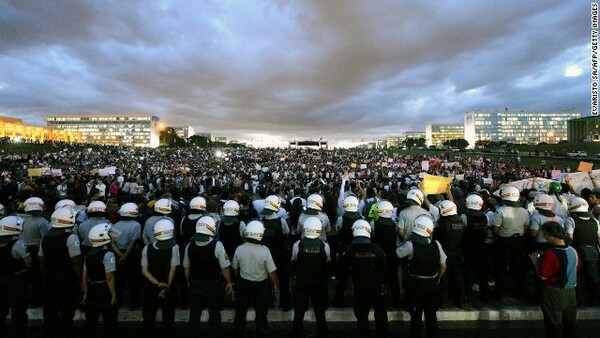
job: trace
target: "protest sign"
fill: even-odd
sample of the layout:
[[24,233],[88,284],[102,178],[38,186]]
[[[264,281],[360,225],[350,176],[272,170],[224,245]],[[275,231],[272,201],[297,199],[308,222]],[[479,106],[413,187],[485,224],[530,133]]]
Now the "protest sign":
[[579,194],[583,188],[593,189],[594,187],[591,180],[593,178],[597,186],[600,186],[600,169],[592,171],[591,178],[588,172],[584,172],[568,173],[569,181],[575,192]]
[[27,168],[28,174],[28,176],[33,177],[38,177],[42,175],[41,170],[41,168],[29,168],[28,170]]
[[452,178],[432,175],[426,174],[422,182],[422,190],[427,194],[441,194],[446,192],[448,185],[452,182]]
[[427,171],[429,170],[429,161],[422,161],[421,166],[422,170]]
[[367,168],[367,164],[361,164],[360,167],[361,170],[363,170]]
[[593,163],[582,161],[580,161],[579,165],[577,170],[581,172],[586,172],[586,173],[592,170],[593,167]]

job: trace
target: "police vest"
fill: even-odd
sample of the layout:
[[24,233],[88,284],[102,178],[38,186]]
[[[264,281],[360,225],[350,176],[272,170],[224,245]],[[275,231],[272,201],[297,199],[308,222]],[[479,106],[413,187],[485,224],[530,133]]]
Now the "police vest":
[[438,240],[446,252],[455,252],[459,251],[461,244],[464,231],[466,226],[458,215],[451,215],[453,216],[443,217],[438,221],[438,226],[435,230],[434,235],[434,239]]
[[75,277],[75,272],[71,263],[71,257],[70,257],[67,245],[67,239],[73,234],[69,232],[64,232],[56,235],[52,228],[44,237],[42,241],[42,249],[44,254],[45,270],[50,273],[62,273],[71,274]]
[[598,244],[598,240],[597,233],[598,229],[597,222],[591,218],[587,220],[582,219],[574,215],[575,226],[573,236],[573,247],[586,246],[594,246]]
[[345,245],[349,245],[352,242],[353,238],[352,230],[352,226],[357,219],[348,218],[342,216],[342,226],[338,234],[339,242]]
[[275,219],[263,219],[265,229],[263,238],[262,243],[266,246],[272,251],[276,250],[280,250],[284,248],[284,238],[282,228],[282,222],[280,217]]
[[223,245],[229,257],[233,257],[233,252],[234,254],[236,248],[244,242],[240,234],[240,220],[232,224],[228,224],[220,223],[218,233],[219,240]]
[[196,226],[198,219],[194,220],[190,219],[187,215],[183,220],[181,227],[181,235],[183,239],[186,243],[190,241],[191,238],[195,235],[196,231]]
[[172,251],[172,247],[167,248],[163,249],[159,249],[155,248],[153,244],[147,246],[148,271],[159,281],[167,282],[171,266]]
[[414,251],[413,258],[409,261],[408,266],[409,273],[411,276],[426,277],[434,277],[438,274],[440,263],[440,253],[438,245],[435,241],[432,241],[428,244],[419,244],[415,242],[412,242]]
[[375,230],[373,236],[372,241],[380,246],[387,255],[391,253],[395,254],[396,246],[397,248],[396,241],[397,236],[396,233],[396,224],[389,218],[384,218],[380,217],[375,223]]
[[95,282],[100,282],[106,280],[106,274],[104,266],[104,257],[109,251],[105,249],[96,251],[95,248],[89,252],[85,258],[86,269],[88,277],[88,281]]
[[319,239],[309,239],[305,237],[300,240],[298,248],[298,252],[296,264],[296,272],[299,281],[309,282],[319,282],[327,279],[328,274],[327,265],[327,255],[325,251],[325,244]]
[[479,244],[484,242],[487,236],[487,217],[482,212],[469,209],[464,213],[467,219],[467,223],[464,235],[464,240],[469,242],[464,244]]
[[15,273],[27,269],[22,259],[17,259],[13,258],[12,254],[12,250],[14,246],[18,239],[14,238],[3,247],[0,248],[0,276],[11,276]]
[[190,264],[191,280],[196,281],[210,281],[219,280],[221,275],[221,268],[218,260],[215,256],[215,249],[218,241],[214,240],[204,246],[199,246],[193,241],[188,247],[188,256],[190,260]]
[[366,283],[383,282],[383,277],[381,271],[381,264],[386,264],[381,262],[385,257],[381,249],[377,244],[371,243],[367,243],[365,244],[352,244],[347,250],[351,256],[352,260],[352,279],[354,284],[363,282]]

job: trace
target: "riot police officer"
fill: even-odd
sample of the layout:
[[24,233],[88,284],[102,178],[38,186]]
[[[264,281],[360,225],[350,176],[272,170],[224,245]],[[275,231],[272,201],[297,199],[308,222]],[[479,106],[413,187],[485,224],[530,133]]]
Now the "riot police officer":
[[196,226],[198,219],[202,217],[206,210],[206,198],[199,196],[192,198],[189,204],[189,208],[188,215],[182,219],[180,227],[180,234],[182,238],[179,242],[182,245],[187,245],[195,234]]
[[38,255],[40,243],[43,236],[47,233],[50,228],[49,222],[43,217],[44,201],[37,197],[32,197],[25,200],[24,205],[25,216],[23,218],[23,231],[19,237],[26,245],[31,256],[33,266],[30,272],[29,284],[31,285],[31,306],[36,307],[41,306],[42,278],[39,263]]
[[161,220],[168,220],[174,224],[173,218],[169,217],[172,211],[172,200],[165,198],[157,200],[153,207],[153,215],[147,219],[144,225],[142,236],[142,240],[145,246],[152,243],[157,239],[154,236],[154,228],[155,224]]
[[17,216],[9,216],[0,220],[0,336],[5,336],[5,322],[10,308],[11,316],[11,337],[27,337],[27,323],[28,319],[27,312],[27,270],[33,267],[32,261],[27,247],[23,241],[16,237],[23,231],[24,220]]
[[376,330],[378,336],[384,336],[387,334],[388,324],[385,291],[386,275],[387,277],[385,254],[379,245],[371,242],[371,227],[367,221],[360,219],[355,221],[352,228],[354,239],[344,253],[341,264],[341,271],[346,274],[351,270],[351,276],[354,287],[354,313],[357,319],[357,327],[359,334],[368,336],[370,332],[368,317],[370,309],[374,307]]
[[118,315],[116,281],[115,279],[116,263],[115,254],[111,251],[109,251],[107,246],[112,240],[110,234],[111,225],[108,223],[100,223],[90,229],[88,237],[93,246],[84,258],[83,275],[82,279],[83,297],[82,303],[85,307],[86,327],[86,333],[93,336],[97,329],[99,316],[102,315],[104,327],[104,337],[115,337],[117,330]]
[[120,303],[126,279],[129,292],[129,301],[130,311],[140,306],[139,289],[141,278],[139,263],[141,258],[139,244],[141,233],[141,225],[136,220],[139,214],[138,206],[134,203],[126,203],[121,206],[118,212],[120,220],[112,226],[111,231],[115,237],[115,254],[118,262],[116,275],[118,299]]
[[92,201],[88,206],[86,212],[88,219],[79,225],[79,228],[77,229],[77,233],[81,242],[81,250],[84,257],[91,248],[92,248],[92,244],[89,239],[89,232],[93,226],[99,224],[109,222],[106,218],[106,204],[101,201]]
[[216,233],[216,227],[215,220],[209,216],[204,216],[197,220],[196,233],[192,242],[187,245],[183,262],[185,277],[188,283],[190,291],[190,308],[189,321],[191,337],[199,337],[200,319],[203,309],[207,307],[209,314],[209,325],[212,337],[221,337],[221,316],[220,311],[223,295],[223,277],[225,281],[225,293],[229,294],[233,291],[230,268],[230,262],[224,247],[220,241],[213,239]]
[[396,308],[400,308],[400,286],[398,276],[399,259],[395,253],[398,239],[396,229],[396,225],[392,219],[394,208],[390,201],[382,200],[377,203],[377,220],[372,221],[372,227],[373,231],[372,236],[373,243],[378,244],[384,252],[387,264],[387,276],[386,278],[389,282],[392,299],[392,305]]
[[328,293],[328,289],[322,286],[327,285],[328,273],[328,263],[330,263],[330,249],[328,244],[319,239],[322,229],[322,223],[317,217],[310,217],[306,219],[303,227],[304,237],[293,245],[292,254],[291,258],[297,279],[296,283],[294,303],[294,314],[292,335],[295,337],[304,337],[303,327],[304,315],[311,301],[315,315],[317,330],[317,335],[321,337],[326,337],[328,333],[325,315],[327,307]]
[[228,257],[232,258],[238,246],[243,243],[243,232],[246,226],[246,223],[238,218],[240,207],[238,203],[234,200],[228,200],[223,207],[223,215],[217,231],[219,240],[225,248]]

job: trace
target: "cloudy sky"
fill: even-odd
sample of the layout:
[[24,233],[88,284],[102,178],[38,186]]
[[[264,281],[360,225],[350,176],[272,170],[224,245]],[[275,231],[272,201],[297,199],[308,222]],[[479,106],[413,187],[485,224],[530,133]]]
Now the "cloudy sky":
[[86,1],[0,0],[0,114],[22,118],[26,124],[45,125],[47,114],[147,113],[157,115],[168,125],[191,125],[199,131],[208,131],[234,139],[273,142],[322,137],[332,141],[371,140],[414,130],[423,130],[427,123],[462,122],[466,110],[569,110],[575,108],[589,115],[590,79],[590,3],[586,1],[480,1],[404,1],[260,0]]

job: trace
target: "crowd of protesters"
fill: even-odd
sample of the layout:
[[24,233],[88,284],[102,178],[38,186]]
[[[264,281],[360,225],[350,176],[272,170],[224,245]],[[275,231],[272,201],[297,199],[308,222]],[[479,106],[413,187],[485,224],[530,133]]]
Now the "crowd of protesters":
[[[523,167],[517,158],[492,159],[481,156],[413,154],[406,157],[387,150],[335,149],[167,148],[154,149],[96,146],[74,150],[61,144],[46,152],[1,156],[0,201],[6,230],[19,221],[23,232],[0,234],[2,248],[9,247],[7,257],[22,258],[24,264],[2,272],[1,321],[12,307],[12,335],[23,338],[27,321],[15,309],[44,306],[44,332],[48,337],[71,332],[76,304],[84,304],[88,330],[95,330],[101,313],[107,336],[115,334],[118,307],[143,308],[142,333],[152,335],[157,306],[162,306],[163,326],[167,333],[173,327],[175,307],[190,308],[190,333],[197,337],[201,311],[208,308],[212,336],[221,336],[219,309],[222,305],[236,307],[235,335],[244,336],[247,308],[255,306],[257,336],[267,335],[267,308],[276,306],[282,311],[295,310],[292,335],[303,336],[302,319],[311,299],[320,337],[329,335],[324,314],[328,306],[353,306],[359,333],[369,335],[368,312],[375,307],[376,335],[387,334],[387,308],[406,309],[411,313],[411,334],[417,337],[422,329],[421,315],[424,311],[428,337],[438,337],[436,312],[439,307],[467,307],[475,303],[508,304],[513,300],[541,302],[548,332],[573,333],[576,288],[594,305],[600,304],[600,281],[598,259],[600,188],[585,189],[576,195],[567,180],[550,184],[548,191],[518,190],[507,183],[527,178],[551,178],[552,166]],[[429,162],[426,172],[436,176],[457,177],[443,194],[427,195],[420,191],[424,160]],[[550,296],[566,304],[564,318],[551,304]],[[40,176],[30,176],[33,168],[54,168]],[[56,255],[53,251],[61,242],[66,251]],[[61,259],[75,279],[66,278]],[[550,250],[553,256],[544,254],[538,262],[535,254]],[[330,283],[336,291],[330,298],[327,290]],[[568,244],[577,249],[565,253]],[[585,273],[576,275],[579,265]],[[16,289],[10,297],[5,290]]]

